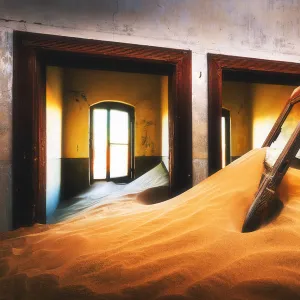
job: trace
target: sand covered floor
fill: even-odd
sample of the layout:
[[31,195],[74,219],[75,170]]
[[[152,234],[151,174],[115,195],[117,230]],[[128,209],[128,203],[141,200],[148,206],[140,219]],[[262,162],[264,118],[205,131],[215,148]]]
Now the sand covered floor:
[[266,149],[259,149],[250,152],[224,169],[183,194],[165,202],[152,205],[143,205],[128,197],[127,201],[116,202],[95,208],[63,223],[48,225],[39,225],[2,235],[0,245],[0,299],[171,299],[300,299],[300,170],[289,169],[280,187],[281,198],[286,204],[276,220],[257,231],[250,233],[240,233],[243,221],[258,186],[262,172]]
[[[169,180],[169,174],[162,162],[155,167],[138,178],[128,184],[122,185],[111,182],[107,182],[93,185],[87,190],[68,201],[63,201],[61,204],[51,216],[47,217],[47,223],[52,223],[52,224],[64,221],[83,211],[110,203],[116,200],[127,200],[129,194],[132,201],[135,197],[138,201],[141,195],[142,197],[143,203],[147,203],[145,192],[151,196],[154,194],[162,197],[158,197],[164,200],[169,199],[167,192],[168,192]],[[165,194],[158,195],[160,191],[165,192]],[[148,202],[152,203],[149,199]]]

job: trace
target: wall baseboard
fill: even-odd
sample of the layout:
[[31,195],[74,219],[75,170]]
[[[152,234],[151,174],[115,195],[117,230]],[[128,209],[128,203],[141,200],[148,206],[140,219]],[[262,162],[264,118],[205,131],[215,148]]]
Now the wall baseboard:
[[231,162],[232,162],[240,158],[242,156],[231,156]]
[[89,179],[89,158],[62,158],[62,200],[67,200],[75,196],[80,193],[86,189],[90,186]]
[[136,156],[135,159],[135,178],[137,178],[149,171],[161,162],[163,161],[163,157],[161,156]]

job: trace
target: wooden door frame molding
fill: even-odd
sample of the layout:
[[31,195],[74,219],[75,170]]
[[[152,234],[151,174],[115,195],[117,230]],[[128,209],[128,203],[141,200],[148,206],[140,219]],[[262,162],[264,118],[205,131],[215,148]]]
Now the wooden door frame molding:
[[169,93],[169,114],[170,194],[174,196],[192,187],[192,90],[191,65],[192,55],[191,51],[121,43],[58,36],[14,31],[14,41],[13,102],[13,227],[27,226],[37,222],[46,223],[46,104],[45,97],[46,65],[71,63],[83,61],[82,67],[103,64],[103,69],[126,71],[129,67],[134,72],[168,75],[170,88]]
[[211,175],[221,169],[222,164],[221,141],[221,127],[222,105],[222,88],[223,72],[227,71],[265,72],[265,74],[284,74],[288,76],[300,75],[300,64],[290,62],[267,60],[243,57],[231,56],[216,54],[211,54],[207,54],[208,66],[208,155],[208,173]]

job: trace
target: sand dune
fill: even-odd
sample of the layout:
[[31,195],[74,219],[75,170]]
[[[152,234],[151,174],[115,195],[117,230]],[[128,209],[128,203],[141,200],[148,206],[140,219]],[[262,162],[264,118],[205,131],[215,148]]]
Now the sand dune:
[[138,178],[128,184],[122,185],[111,182],[108,182],[100,184],[94,184],[87,190],[73,198],[67,201],[63,201],[61,204],[51,216],[47,218],[47,223],[56,223],[64,221],[68,219],[74,215],[86,210],[91,209],[100,205],[102,206],[111,202],[129,198],[128,195],[132,199],[140,193],[142,197],[136,197],[138,201],[140,201],[145,204],[154,204],[153,199],[155,198],[154,203],[169,199],[167,189],[169,185],[169,175],[162,162],[155,167]]
[[117,202],[97,207],[70,220],[54,225],[37,225],[31,228],[1,235],[0,250],[0,299],[179,299],[300,299],[300,170],[289,169],[280,187],[280,195],[286,205],[276,220],[255,232],[247,233],[240,233],[244,219],[260,180],[266,149],[259,149],[250,152],[224,169],[183,194],[165,202],[152,205],[145,205],[128,197],[127,201]]

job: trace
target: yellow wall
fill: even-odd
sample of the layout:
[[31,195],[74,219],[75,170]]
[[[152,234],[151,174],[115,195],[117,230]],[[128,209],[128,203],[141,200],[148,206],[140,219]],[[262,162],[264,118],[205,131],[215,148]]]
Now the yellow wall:
[[223,81],[223,90],[222,99],[223,107],[230,110],[231,120],[231,156],[240,156],[252,149],[252,120],[250,92],[249,89],[250,88],[249,84],[240,82],[231,82]]
[[47,67],[47,71],[46,76],[47,76],[46,89],[46,121],[47,153],[47,158],[62,158],[62,124],[63,102],[63,69],[56,67]]
[[[231,113],[231,130],[232,138],[231,142],[232,150],[231,156],[240,156],[253,148],[257,148],[261,147],[269,132],[284,106],[287,100],[296,86],[251,83],[229,82],[223,81],[223,107],[228,108]],[[283,126],[282,132],[272,147],[283,148],[285,144],[300,120],[300,105],[296,105]]]
[[[135,135],[135,156],[161,156],[161,96],[161,76],[154,75],[106,71],[79,69],[65,69],[64,133],[63,157],[68,158],[80,158],[89,157],[89,106],[102,101],[118,101],[130,104],[135,107],[136,128]],[[84,91],[87,97],[87,103],[80,95],[80,91]]]
[[[261,147],[261,146],[274,123],[278,117],[287,100],[296,86],[277,85],[265,84],[251,84],[251,93],[253,112],[253,148]],[[294,106],[294,108],[289,117],[282,128],[282,132],[278,138],[277,142],[272,146],[276,147],[284,147],[284,146],[292,132],[295,129],[296,125],[300,120],[300,105]]]
[[163,157],[164,156],[169,156],[169,126],[168,121],[169,123],[168,112],[168,77],[166,76],[162,76],[161,79],[161,122],[162,122],[161,126],[162,132],[161,130],[162,140],[162,144],[161,142],[162,147],[161,152]]

